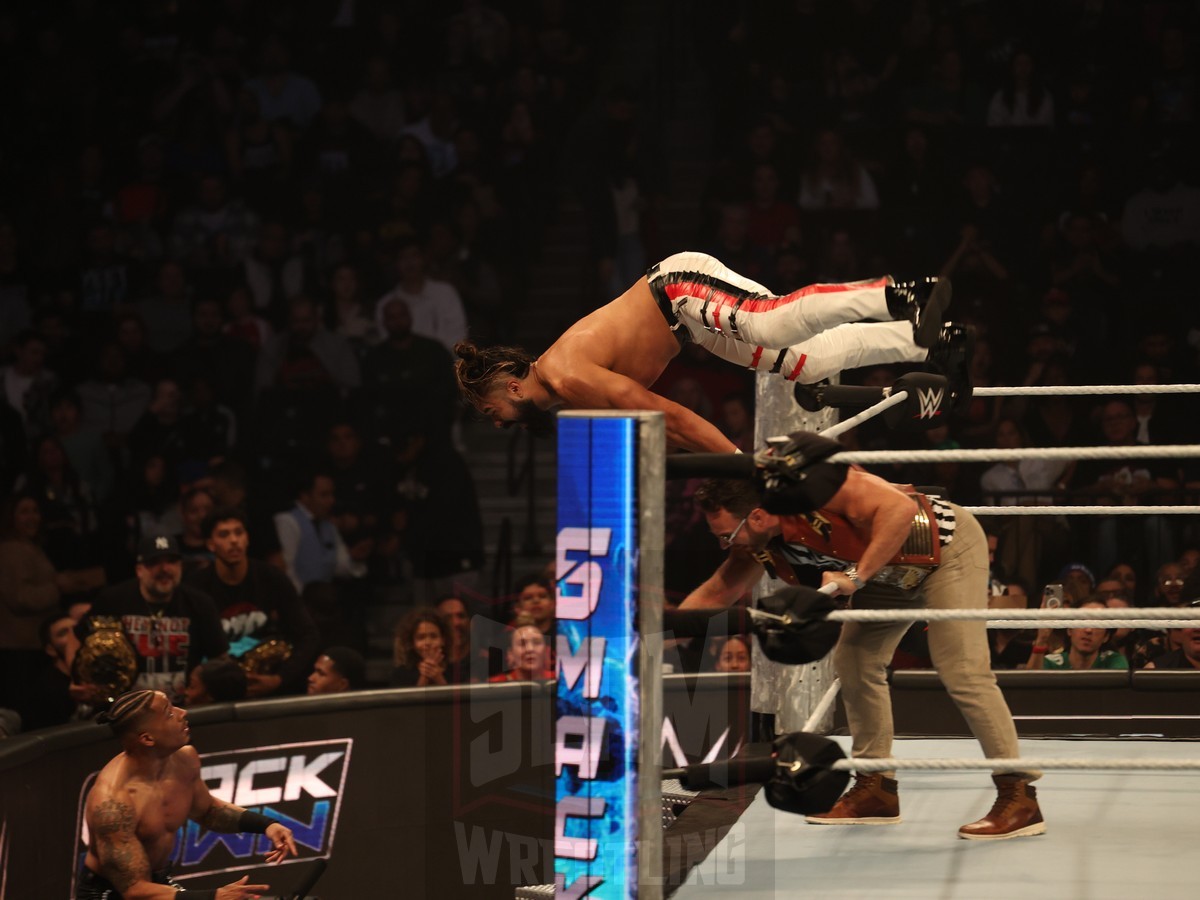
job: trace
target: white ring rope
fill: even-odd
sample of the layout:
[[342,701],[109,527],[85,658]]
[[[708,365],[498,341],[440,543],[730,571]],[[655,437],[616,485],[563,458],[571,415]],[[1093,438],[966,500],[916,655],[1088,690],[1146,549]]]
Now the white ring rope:
[[981,620],[994,619],[1015,622],[1108,621],[1127,623],[1134,621],[1152,621],[1158,623],[1170,621],[1186,621],[1193,627],[1200,624],[1200,608],[1188,607],[1183,608],[1155,607],[1136,609],[1099,609],[1095,608],[1019,609],[1000,610],[986,609],[850,609],[831,611],[826,617],[827,621],[889,623],[920,621]]
[[1033,396],[1119,395],[1194,393],[1200,393],[1200,384],[1176,384],[1174,385],[1102,385],[1080,386],[1035,386],[1015,387],[1011,386],[977,387],[973,389],[973,396],[983,397]]
[[1186,458],[1200,457],[1200,445],[1137,445],[1131,446],[1040,448],[925,450],[844,451],[832,454],[828,460],[845,463],[955,462],[986,462],[1065,459],[1070,460]]
[[[1101,628],[1110,629],[1133,628],[1152,630],[1162,630],[1176,628],[1196,628],[1200,623],[1193,619],[1164,620],[1152,619],[1109,619],[1077,619],[1044,621],[1037,624],[1041,627],[1051,629],[1076,628]],[[1031,628],[1030,622],[1026,620],[997,619],[986,622],[987,629],[1023,630]]]
[[836,771],[851,771],[861,773],[882,772],[896,770],[1004,770],[1018,772],[1033,770],[1125,770],[1148,771],[1200,770],[1200,758],[1184,759],[1124,758],[1099,759],[1091,758],[1045,758],[1032,757],[1019,759],[1009,758],[978,759],[974,758],[950,758],[944,759],[848,758],[835,761],[826,768]]
[[1142,515],[1146,514],[1165,515],[1200,515],[1200,506],[1160,506],[1146,505],[1112,506],[1103,505],[1091,506],[1064,505],[1060,506],[964,506],[963,509],[975,515],[996,516],[1075,515]]
[[873,405],[863,410],[852,417],[839,422],[820,432],[820,435],[832,439],[889,408],[905,401],[908,396],[907,391],[901,391],[887,397]]

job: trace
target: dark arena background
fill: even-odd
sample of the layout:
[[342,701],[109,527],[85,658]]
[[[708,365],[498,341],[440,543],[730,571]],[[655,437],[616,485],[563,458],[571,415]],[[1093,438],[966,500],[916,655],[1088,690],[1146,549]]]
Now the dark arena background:
[[[319,859],[329,861],[311,899],[553,897],[557,855],[585,832],[561,793],[593,737],[562,731],[564,682],[618,719],[640,704],[586,680],[585,661],[624,685],[648,636],[619,661],[567,640],[554,615],[590,589],[580,572],[598,552],[562,513],[557,441],[495,424],[459,396],[454,364],[457,342],[522,347],[536,358],[575,322],[623,294],[655,264],[680,251],[701,251],[779,296],[816,284],[939,277],[954,286],[948,317],[976,335],[964,373],[978,392],[925,429],[872,419],[837,436],[847,451],[1096,448],[1105,458],[866,463],[886,481],[927,487],[965,507],[1149,507],[1136,514],[979,515],[990,546],[989,606],[1024,611],[1051,605],[1200,613],[1200,403],[1200,304],[1195,275],[1200,242],[1200,4],[1194,0],[516,0],[42,0],[0,8],[0,900],[68,900],[78,887],[88,846],[83,807],[96,775],[121,747],[93,718],[130,686],[161,690],[186,709],[204,780],[219,798],[275,816],[295,832],[299,858],[268,868],[266,839],[183,826],[170,852],[173,874],[191,891],[215,890],[247,874],[291,898]],[[983,774],[913,777],[901,829],[823,829],[767,808],[756,783],[694,791],[663,781],[662,879],[625,897],[1007,897],[1030,888],[1095,898],[1195,891],[1179,870],[1200,787],[1194,774],[1046,775],[1046,835],[985,848],[955,841],[953,828],[985,803]],[[1200,627],[1037,629],[991,630],[991,660],[1029,758],[1188,757],[1200,735]],[[663,641],[660,720],[664,769],[761,751],[784,727],[741,617]],[[663,533],[650,567],[634,542],[613,552],[662,578],[625,584],[621,599],[673,610],[727,558],[694,497],[700,479],[670,478],[661,507],[642,482],[626,501]],[[651,389],[706,421],[748,455],[782,429],[759,376],[686,342]],[[900,754],[980,755],[933,667],[924,621],[913,623],[888,666]],[[624,795],[639,734],[607,724],[599,769],[629,823],[660,825]],[[844,369],[839,383],[885,390],[928,365],[908,362]],[[849,723],[840,699],[822,727],[850,754]],[[1041,388],[1144,385],[1145,392],[1038,394]],[[596,458],[580,477],[611,475],[619,461]],[[1162,810],[1145,828],[1125,809]]]

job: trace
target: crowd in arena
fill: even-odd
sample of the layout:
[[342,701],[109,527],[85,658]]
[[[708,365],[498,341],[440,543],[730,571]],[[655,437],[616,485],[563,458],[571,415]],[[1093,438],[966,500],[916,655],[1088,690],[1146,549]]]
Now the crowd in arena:
[[[779,294],[809,283],[938,275],[953,282],[953,319],[977,327],[974,385],[1194,384],[1200,367],[1200,306],[1191,298],[1200,225],[1200,180],[1195,172],[1200,24],[1193,4],[1174,0],[1046,3],[930,2],[698,3],[690,54],[663,51],[639,73],[622,72],[613,10],[561,0],[298,4],[236,0],[109,4],[80,0],[0,10],[0,383],[0,706],[17,710],[30,730],[94,712],[107,693],[79,673],[82,643],[116,627],[132,646],[140,687],[166,687],[193,702],[365,688],[379,629],[369,610],[382,601],[408,608],[394,625],[393,686],[553,677],[554,574],[539,557],[518,565],[534,574],[490,597],[482,587],[488,541],[471,470],[471,419],[456,398],[450,353],[458,340],[534,343],[519,332],[544,237],[566,202],[584,211],[588,265],[579,313],[616,295],[665,254],[700,249]],[[993,604],[1037,607],[1045,585],[1063,583],[1070,605],[1186,606],[1200,599],[1200,530],[1189,516],[982,517],[994,541]],[[1198,443],[1200,419],[1188,394],[977,399],[938,428],[905,434],[869,421],[842,438],[856,448],[1122,446]],[[1200,469],[1192,458],[872,467],[890,481],[934,486],[962,504],[1186,504],[1200,496]],[[1200,667],[1200,631],[1100,633],[993,634],[997,667]],[[742,450],[753,450],[754,386],[750,374],[684,349],[656,389],[719,425]],[[670,486],[665,570],[670,603],[711,575],[723,554],[681,481]],[[693,150],[708,173],[682,207],[663,133],[689,90],[699,95],[708,125]],[[748,671],[749,645],[735,636],[691,655],[707,671]],[[845,372],[845,382],[889,385],[904,367]],[[917,628],[895,664],[925,665]]]

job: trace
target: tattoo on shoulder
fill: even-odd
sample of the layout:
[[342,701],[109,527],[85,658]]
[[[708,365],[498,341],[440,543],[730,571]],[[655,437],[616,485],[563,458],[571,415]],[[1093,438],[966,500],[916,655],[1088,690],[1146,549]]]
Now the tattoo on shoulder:
[[99,804],[94,812],[90,826],[97,854],[100,859],[104,875],[122,892],[138,882],[149,881],[150,869],[145,851],[135,834],[136,818],[133,808],[128,804],[116,799],[110,799]]
[[133,833],[136,822],[134,810],[130,805],[117,799],[109,799],[99,804],[95,810],[91,826],[91,832],[98,836],[114,835],[123,832]]

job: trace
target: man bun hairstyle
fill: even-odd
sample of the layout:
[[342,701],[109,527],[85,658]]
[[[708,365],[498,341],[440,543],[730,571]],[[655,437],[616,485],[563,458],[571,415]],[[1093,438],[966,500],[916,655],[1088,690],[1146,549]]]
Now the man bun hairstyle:
[[455,345],[454,352],[458,358],[455,363],[455,373],[459,388],[466,400],[478,409],[486,395],[498,380],[509,377],[523,378],[529,374],[534,357],[521,348],[504,346],[482,348],[469,341],[461,341]]

